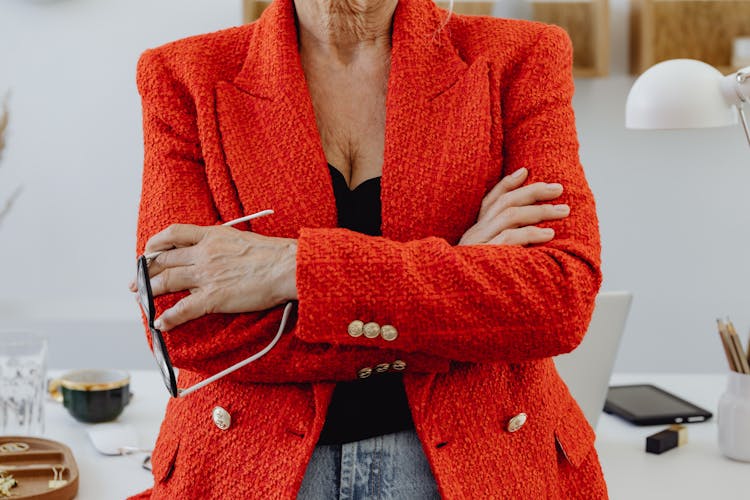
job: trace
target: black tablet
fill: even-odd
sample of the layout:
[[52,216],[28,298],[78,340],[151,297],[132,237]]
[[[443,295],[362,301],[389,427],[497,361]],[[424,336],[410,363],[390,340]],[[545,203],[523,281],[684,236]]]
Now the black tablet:
[[648,425],[701,422],[707,420],[712,417],[712,413],[653,385],[647,384],[634,385],[610,386],[608,392],[604,412],[617,415],[636,425]]

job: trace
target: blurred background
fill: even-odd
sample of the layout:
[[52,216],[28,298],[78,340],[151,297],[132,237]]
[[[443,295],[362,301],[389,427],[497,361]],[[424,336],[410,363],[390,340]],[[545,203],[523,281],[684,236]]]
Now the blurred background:
[[[224,28],[242,23],[242,0],[128,0],[4,0],[0,5],[0,96],[9,89],[10,121],[0,171],[0,203],[20,185],[24,189],[0,227],[0,329],[21,328],[48,336],[51,368],[104,366],[148,369],[154,365],[144,340],[139,311],[127,286],[134,274],[135,229],[142,163],[140,101],[135,85],[135,66],[141,51],[183,37]],[[584,167],[597,200],[603,241],[604,290],[629,290],[636,294],[615,369],[630,372],[724,372],[726,364],[715,331],[715,317],[729,315],[744,338],[750,325],[750,265],[745,250],[750,247],[750,151],[739,127],[708,130],[637,132],[624,129],[624,103],[634,79],[628,72],[628,0],[610,1],[610,76],[576,79],[575,108]],[[522,0],[503,0],[494,7],[495,16],[529,17],[529,5]]]

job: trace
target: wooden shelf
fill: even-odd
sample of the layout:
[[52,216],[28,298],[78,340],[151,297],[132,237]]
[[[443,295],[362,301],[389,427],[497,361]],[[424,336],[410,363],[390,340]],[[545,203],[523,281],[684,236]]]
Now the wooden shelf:
[[[573,43],[574,53],[574,76],[579,77],[594,77],[607,75],[609,70],[609,11],[608,0],[590,0],[562,2],[553,0],[551,1],[532,1],[533,19],[542,22],[559,25],[568,32]],[[493,2],[484,2],[456,1],[454,5],[454,11],[461,14],[476,15],[492,15]],[[245,23],[257,20],[270,1],[243,0],[243,15]],[[448,2],[438,0],[437,4],[444,8],[448,7]]]
[[[459,1],[454,3],[454,12],[470,15],[492,15],[493,2],[478,2]],[[266,7],[271,3],[270,1],[248,0],[243,0],[243,18],[245,23],[252,22],[258,18]],[[437,4],[443,8],[448,8],[448,2],[438,1]]]
[[[470,15],[475,15],[492,16],[493,2],[482,2],[460,1],[455,1],[453,11],[459,14]],[[443,1],[437,1],[438,6],[445,9],[449,8],[449,2]]]
[[243,0],[243,19],[244,23],[250,23],[254,21],[259,18],[263,11],[272,2],[270,1]]
[[731,64],[733,38],[750,35],[750,0],[631,0],[631,73],[640,74],[654,64],[668,59],[687,58],[700,60],[718,68],[725,73],[735,71]]
[[565,29],[571,38],[574,51],[574,76],[579,77],[595,77],[606,76],[609,72],[610,55],[609,14],[608,0],[593,0],[574,2],[546,1],[532,1],[533,20],[557,25]]

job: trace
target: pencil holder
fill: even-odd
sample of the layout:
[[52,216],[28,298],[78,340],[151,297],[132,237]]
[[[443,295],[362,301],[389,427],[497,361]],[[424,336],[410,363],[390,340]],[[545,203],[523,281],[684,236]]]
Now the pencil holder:
[[732,371],[729,375],[727,388],[719,400],[718,413],[719,448],[724,455],[735,460],[750,462],[750,375],[740,373]]

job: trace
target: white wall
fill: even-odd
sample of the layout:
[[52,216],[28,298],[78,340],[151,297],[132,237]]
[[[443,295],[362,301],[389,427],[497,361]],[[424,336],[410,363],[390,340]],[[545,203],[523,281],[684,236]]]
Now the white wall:
[[623,128],[626,95],[634,79],[627,74],[628,48],[628,0],[613,0],[611,4],[612,77],[601,79],[577,80],[575,103],[581,147],[581,157],[597,200],[603,244],[604,290],[628,289],[636,294],[616,366],[620,371],[724,371],[727,367],[716,331],[715,318],[729,315],[744,338],[750,325],[750,265],[745,249],[750,245],[750,199],[747,195],[750,182],[750,150],[740,127],[706,130],[672,131],[630,131]]
[[0,227],[0,310],[12,311],[0,316],[0,329],[24,326],[47,335],[51,341],[50,360],[51,366],[82,366],[86,365],[153,366],[143,339],[137,307],[127,287],[134,273],[134,238],[142,159],[140,104],[135,85],[135,65],[142,50],[179,38],[241,23],[241,0],[157,0],[2,0],[0,7],[0,89],[12,88],[12,115],[7,150],[0,169],[0,197],[21,183],[25,188],[12,213]]
[[[0,6],[0,89],[12,88],[12,118],[8,147],[0,171],[0,196],[22,183],[25,189],[10,217],[0,227],[0,303],[13,314],[0,315],[0,327],[26,326],[50,336],[52,366],[107,364],[150,367],[133,300],[126,288],[133,269],[134,235],[142,155],[139,101],[134,82],[135,65],[140,51],[173,39],[237,24],[241,17],[241,1],[148,0],[3,0]],[[581,142],[581,155],[598,202],[604,248],[605,289],[634,290],[635,300],[617,366],[621,371],[723,371],[722,353],[714,329],[715,316],[730,314],[742,332],[750,325],[749,265],[743,248],[750,246],[750,202],[744,194],[750,181],[750,153],[738,128],[703,131],[646,133],[623,130],[624,99],[633,80],[625,73],[626,50],[627,0],[612,2],[613,77],[578,81],[575,102]],[[496,8],[500,15],[515,15],[528,9],[518,0],[509,0]]]

